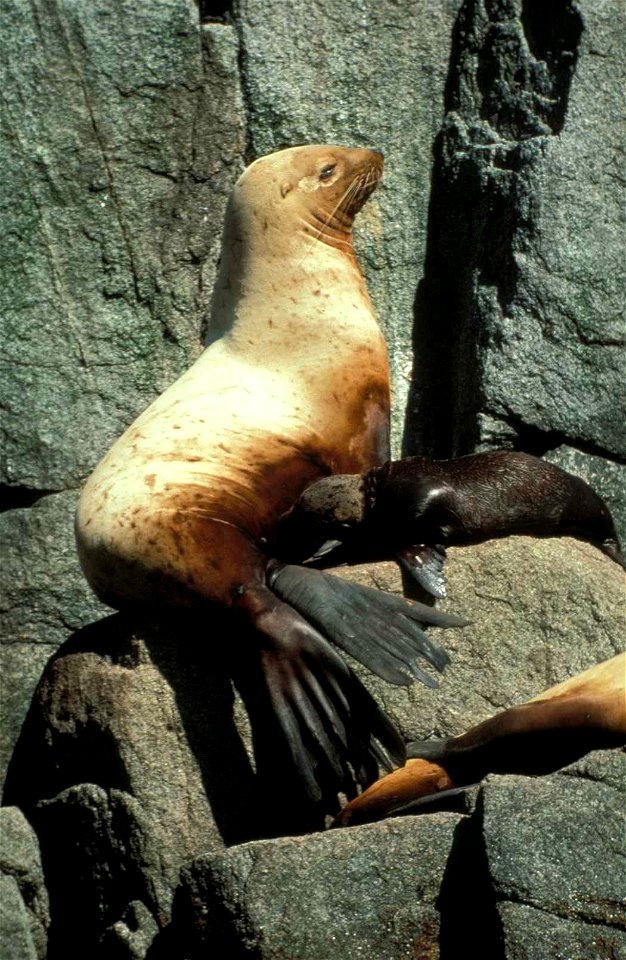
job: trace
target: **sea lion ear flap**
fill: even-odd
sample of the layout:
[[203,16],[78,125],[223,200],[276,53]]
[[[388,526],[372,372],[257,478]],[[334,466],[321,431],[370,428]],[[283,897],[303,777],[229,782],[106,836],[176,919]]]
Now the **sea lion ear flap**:
[[289,181],[284,181],[281,186],[281,195],[284,199],[288,193],[293,189],[293,184]]

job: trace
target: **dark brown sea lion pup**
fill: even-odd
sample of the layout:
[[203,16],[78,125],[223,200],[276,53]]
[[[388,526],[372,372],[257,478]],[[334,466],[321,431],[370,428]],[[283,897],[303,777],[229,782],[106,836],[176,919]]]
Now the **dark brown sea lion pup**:
[[591,542],[626,569],[608,505],[582,480],[545,461],[522,452],[497,451],[438,461],[417,457],[389,462],[360,476],[335,476],[316,482],[307,489],[281,526],[287,539],[292,528],[303,538],[305,531],[311,543],[327,542],[315,555],[319,557],[340,545],[360,553],[372,543],[381,556],[395,555],[424,588],[437,597],[445,596],[444,560],[446,546],[470,544],[509,535],[572,536]]
[[511,773],[540,775],[555,771],[594,749],[618,747],[626,744],[626,654],[621,654],[545,691],[533,700],[500,713],[461,735],[448,740],[417,743],[409,747],[410,758],[405,766],[384,777],[345,806],[335,821],[338,826],[356,825],[389,816],[418,811],[422,800],[434,794],[478,782],[489,773]]
[[450,625],[463,621],[322,574],[268,561],[267,543],[279,518],[313,480],[336,472],[359,473],[381,464],[388,455],[389,384],[386,347],[351,244],[353,218],[379,182],[384,164],[380,152],[314,145],[290,149],[256,160],[238,180],[228,204],[220,269],[213,298],[211,327],[224,335],[209,346],[194,365],[132,424],[98,465],[83,491],[77,514],[77,542],[84,573],[99,598],[117,609],[186,607],[207,612],[211,603],[243,612],[255,625],[264,682],[283,734],[311,798],[320,799],[322,781],[347,790],[355,777],[363,783],[377,776],[377,763],[404,758],[404,746],[397,732],[326,638],[341,644],[373,670],[396,683],[427,677],[414,663],[420,655],[441,671],[448,657],[423,635],[422,623]]

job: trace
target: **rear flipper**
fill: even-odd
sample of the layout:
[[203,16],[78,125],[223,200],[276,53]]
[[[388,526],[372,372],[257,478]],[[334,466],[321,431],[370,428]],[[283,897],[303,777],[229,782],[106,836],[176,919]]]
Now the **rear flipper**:
[[458,616],[442,613],[421,603],[409,604],[402,598],[371,588],[364,587],[315,569],[284,565],[273,560],[268,569],[268,584],[274,593],[297,610],[326,637],[331,640],[383,679],[398,685],[409,685],[414,678],[431,687],[438,685],[435,678],[418,667],[415,661],[420,656],[441,672],[450,659],[444,650],[427,637],[422,627],[427,624],[443,627],[464,626],[468,622]]
[[261,641],[260,656],[267,697],[300,778],[310,798],[315,802],[324,800],[336,805],[338,791],[354,796],[355,782],[364,787],[377,777],[379,765],[389,770],[405,759],[404,743],[398,732],[358,679],[328,642],[292,608],[279,600],[267,589],[261,586],[248,589],[237,604],[251,615]]
[[422,588],[437,599],[441,599],[447,597],[447,582],[443,569],[446,558],[445,548],[441,545],[428,546],[422,543],[402,550],[397,553],[397,558],[402,567],[411,575]]
[[604,724],[601,716],[595,718],[591,715],[598,707],[583,695],[556,701],[531,702],[509,709],[470,729],[464,734],[449,740],[409,744],[406,751],[410,757],[440,764],[447,772],[455,784],[460,786],[480,781],[489,773],[540,776],[552,773],[576,761],[592,750],[622,746],[626,740],[626,733],[617,731]]

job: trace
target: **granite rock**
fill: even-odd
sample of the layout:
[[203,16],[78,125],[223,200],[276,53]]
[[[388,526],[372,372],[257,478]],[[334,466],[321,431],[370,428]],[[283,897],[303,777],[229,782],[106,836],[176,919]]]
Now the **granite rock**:
[[609,957],[618,960],[626,956],[626,933],[611,927],[563,919],[524,904],[505,902],[498,906],[498,912],[502,927],[504,945],[503,960],[591,960],[602,960]]
[[295,957],[306,960],[335,956],[347,960],[370,957],[380,960],[408,957],[437,958],[441,922],[439,896],[460,816],[443,812],[424,819],[417,827],[409,820],[390,820],[383,824],[313,836],[243,844],[218,856],[199,857],[184,875],[181,914],[188,912],[196,934],[191,956],[202,956],[209,945],[219,942],[229,957]]
[[[117,924],[131,902],[140,901],[165,932],[182,868],[200,854],[220,856],[224,847],[284,834],[299,834],[324,827],[324,811],[308,805],[265,716],[246,710],[230,684],[233,674],[248,707],[242,664],[250,637],[235,630],[229,618],[209,624],[179,617],[173,623],[134,623],[117,614],[78,632],[50,661],[35,696],[11,764],[4,798],[30,812],[40,834],[57,917],[56,944],[60,955],[77,933],[73,904],[81,897],[80,917],[90,918],[84,949]],[[623,571],[591,546],[572,541],[517,538],[449,552],[450,606],[467,614],[473,623],[462,629],[436,632],[452,658],[438,689],[391,686],[354,664],[359,675],[397,723],[406,739],[453,735],[504,708],[527,698],[619,650],[624,630]],[[401,576],[393,563],[337,570],[364,583],[401,592]],[[60,883],[71,853],[76,886]],[[571,791],[585,789],[584,773]],[[97,882],[86,882],[95,871]]]
[[50,921],[48,896],[44,880],[38,840],[34,830],[17,807],[5,807],[0,809],[0,880],[2,887],[0,898],[0,943],[3,957],[19,960],[44,960],[47,952],[47,933]]
[[130,2],[94,4],[38,0],[4,3],[2,42],[3,138],[4,217],[13,227],[2,236],[3,335],[0,374],[4,439],[1,479],[18,496],[25,490],[56,491],[81,482],[117,435],[199,352],[217,256],[226,197],[240,168],[243,145],[242,109],[237,70],[237,45],[232,28],[216,25],[200,28],[193,4],[178,0],[158,0],[147,7]]
[[416,316],[416,406],[409,416],[405,448],[444,456],[507,440],[522,449],[540,453],[562,443],[623,460],[626,449],[623,289],[626,240],[623,213],[623,183],[618,171],[626,134],[621,108],[625,66],[623,8],[605,0],[583,5],[564,0],[552,4],[548,18],[542,3],[510,0],[488,4],[465,0],[455,26],[446,97],[446,115],[437,140],[430,213],[431,231]]

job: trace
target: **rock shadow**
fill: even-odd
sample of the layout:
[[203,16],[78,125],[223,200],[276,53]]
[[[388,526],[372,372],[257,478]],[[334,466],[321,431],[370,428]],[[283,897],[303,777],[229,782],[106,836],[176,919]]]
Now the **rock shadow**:
[[[253,631],[235,618],[216,611],[202,621],[190,615],[139,621],[117,613],[78,631],[51,657],[36,691],[10,763],[3,800],[27,810],[71,788],[85,783],[138,796],[152,789],[167,789],[167,763],[163,762],[163,780],[159,784],[159,758],[155,754],[155,744],[165,751],[175,742],[181,764],[197,765],[215,826],[225,845],[320,828],[324,816],[305,799],[277,735],[273,714],[262,698]],[[233,680],[241,690],[249,716],[236,703]],[[145,757],[146,773],[142,780],[141,757]],[[145,703],[140,702],[142,684],[146,688]],[[178,718],[181,736],[174,729]]]
[[534,210],[523,179],[525,169],[541,160],[545,139],[557,135],[563,127],[583,24],[580,12],[570,0],[559,0],[552,5],[549,18],[539,0],[511,3],[464,1],[454,26],[444,101],[445,117],[433,145],[433,162],[424,271],[414,302],[413,352],[415,359],[405,419],[403,457],[418,454],[442,459],[474,451],[478,438],[478,415],[484,408],[481,361],[484,350],[499,334],[488,328],[486,302],[495,296],[504,316],[515,296],[517,281],[515,251],[532,230]]

